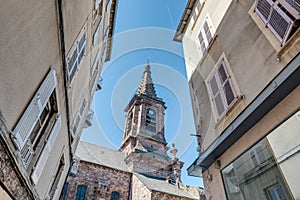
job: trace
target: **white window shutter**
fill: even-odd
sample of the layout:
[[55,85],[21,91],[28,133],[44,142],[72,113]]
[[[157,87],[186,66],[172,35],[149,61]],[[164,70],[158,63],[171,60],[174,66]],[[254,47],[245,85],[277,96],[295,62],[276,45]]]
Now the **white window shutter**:
[[225,111],[225,107],[223,103],[220,91],[220,86],[217,79],[218,79],[217,75],[217,71],[215,69],[210,79],[209,80],[209,85],[212,96],[212,99],[216,109],[218,116],[219,116]]
[[22,150],[34,127],[40,115],[48,100],[56,86],[57,82],[56,81],[56,72],[55,68],[52,68],[31,101],[20,119],[15,128],[12,134],[12,137],[15,144],[18,149],[18,150]]
[[49,156],[50,153],[56,140],[58,134],[61,127],[61,117],[59,114],[54,124],[47,142],[36,164],[33,172],[31,176],[31,178],[34,184],[36,185],[42,173]]

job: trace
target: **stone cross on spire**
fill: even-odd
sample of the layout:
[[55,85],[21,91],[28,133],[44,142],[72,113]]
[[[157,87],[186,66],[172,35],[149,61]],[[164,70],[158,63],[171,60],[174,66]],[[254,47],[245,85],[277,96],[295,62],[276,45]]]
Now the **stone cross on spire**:
[[145,70],[143,74],[142,80],[140,84],[138,89],[137,94],[143,94],[153,98],[157,98],[156,93],[153,82],[151,77],[151,73],[150,69],[149,60],[148,60],[146,65]]

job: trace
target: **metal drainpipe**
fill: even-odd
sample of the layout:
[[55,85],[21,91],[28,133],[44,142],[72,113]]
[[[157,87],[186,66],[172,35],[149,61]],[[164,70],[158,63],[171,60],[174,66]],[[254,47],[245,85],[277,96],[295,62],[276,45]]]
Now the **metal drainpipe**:
[[[65,51],[64,32],[63,18],[62,5],[62,0],[58,0],[57,2],[58,12],[58,20],[59,26],[60,40],[62,59],[63,68],[64,78],[64,86],[66,102],[66,111],[68,134],[69,142],[70,160],[71,158],[70,163],[72,163],[73,155],[71,145],[71,139],[70,124],[70,120],[69,113],[70,115],[69,106],[69,100],[67,87],[68,83],[67,76],[67,68],[65,58]],[[71,166],[71,164],[69,169],[70,171]]]

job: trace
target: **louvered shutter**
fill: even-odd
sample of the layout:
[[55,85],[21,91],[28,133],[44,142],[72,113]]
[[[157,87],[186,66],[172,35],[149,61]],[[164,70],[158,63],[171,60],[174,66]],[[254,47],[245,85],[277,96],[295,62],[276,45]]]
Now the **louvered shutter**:
[[201,30],[198,36],[199,41],[200,45],[200,48],[203,54],[204,54],[204,53],[206,50],[206,48],[203,35],[202,34],[202,30]]
[[293,25],[293,20],[291,20],[289,16],[283,11],[278,7],[275,3],[271,13],[268,24],[267,25],[269,29],[273,32],[276,37],[280,42],[280,43],[284,43],[286,41],[289,34],[290,30]]
[[31,176],[31,178],[34,184],[36,185],[42,173],[49,156],[50,153],[53,147],[60,129],[61,127],[61,117],[59,114],[55,122],[55,123],[52,128],[50,135],[46,144],[36,164],[33,172]]
[[273,2],[272,0],[260,0],[256,2],[256,6],[255,10],[257,13],[265,23],[267,23],[269,15],[270,14]]
[[55,88],[57,83],[56,78],[56,69],[52,68],[31,101],[28,106],[21,118],[17,124],[12,134],[13,136],[14,142],[17,148],[17,149],[21,151],[30,135],[42,112],[51,95]]
[[217,80],[218,79],[216,71],[214,71],[212,76],[209,81],[210,91],[211,89],[212,99],[214,104],[217,111],[218,116],[219,116],[225,111],[225,107],[223,103],[219,86]]
[[220,80],[222,90],[224,98],[224,105],[226,105],[226,108],[232,103],[236,96],[234,89],[232,85],[230,77],[228,73],[225,65],[223,61],[222,61],[218,69],[219,80]]

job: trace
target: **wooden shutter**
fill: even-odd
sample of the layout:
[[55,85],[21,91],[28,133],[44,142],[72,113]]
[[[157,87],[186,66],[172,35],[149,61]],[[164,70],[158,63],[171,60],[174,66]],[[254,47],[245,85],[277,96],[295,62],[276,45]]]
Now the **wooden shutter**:
[[31,101],[20,119],[15,128],[12,134],[13,136],[13,140],[18,150],[21,151],[30,135],[42,112],[51,95],[55,88],[57,83],[56,78],[56,71],[53,67],[46,77],[38,90]]
[[[294,25],[294,22],[288,14],[279,7],[277,3],[276,3],[271,0],[257,0],[256,3],[255,10],[258,15],[278,40],[281,44],[284,44],[287,40],[291,32]],[[281,2],[285,7],[290,4],[286,1],[282,0]],[[292,11],[288,9],[288,12]],[[288,13],[293,15],[293,11],[292,13]],[[292,2],[294,1],[289,1]]]
[[77,130],[80,123],[81,119],[83,116],[84,111],[86,106],[86,99],[83,99],[83,100],[80,107],[74,123],[73,126],[73,130],[72,130],[74,137],[75,135]]
[[255,10],[257,13],[265,23],[267,23],[269,15],[270,14],[273,2],[272,0],[260,0],[256,2],[256,6]]
[[201,50],[203,54],[204,54],[204,53],[206,50],[206,48],[203,35],[202,31],[201,30],[198,36],[200,47]]
[[226,68],[224,61],[221,61],[221,62],[218,66],[211,74],[208,82],[210,89],[212,97],[213,102],[219,118],[233,103],[237,96],[234,90],[234,88],[231,80]]
[[293,20],[276,4],[275,3],[271,13],[268,24],[267,25],[269,29],[273,32],[275,36],[280,42],[280,43],[284,43],[287,39],[292,28],[294,24]]
[[218,77],[216,71],[214,71],[212,76],[211,77],[209,81],[210,90],[212,95],[212,100],[215,106],[218,116],[219,116],[225,111],[225,107],[222,100],[220,89],[220,87],[217,81]]
[[231,80],[226,68],[224,61],[223,60],[219,66],[218,70],[218,74],[220,82],[222,89],[224,104],[226,108],[232,103],[236,96]]
[[212,37],[212,36],[209,25],[208,24],[207,20],[206,18],[204,25],[203,24],[203,29],[206,39],[206,48],[208,48],[213,38]]
[[55,122],[55,123],[52,128],[50,135],[46,144],[36,164],[33,172],[31,176],[31,178],[34,184],[36,185],[42,173],[49,156],[50,153],[53,147],[60,129],[61,127],[61,117],[59,114]]

